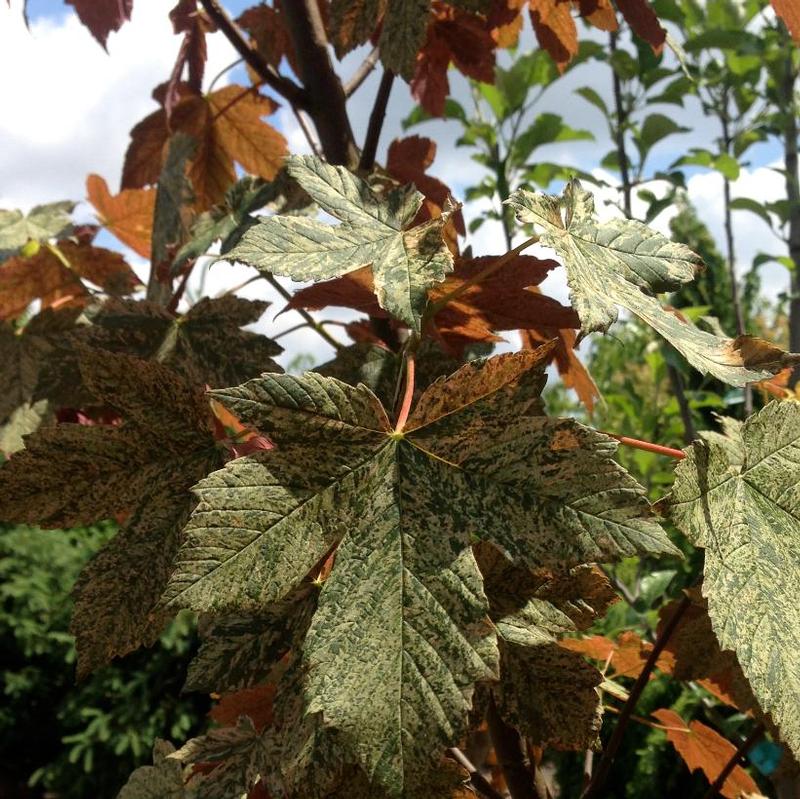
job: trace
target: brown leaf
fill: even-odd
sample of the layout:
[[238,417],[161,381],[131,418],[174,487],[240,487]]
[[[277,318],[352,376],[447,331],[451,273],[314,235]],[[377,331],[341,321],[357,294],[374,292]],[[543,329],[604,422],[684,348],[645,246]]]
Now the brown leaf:
[[776,13],[785,23],[792,37],[795,42],[800,42],[800,2],[797,0],[771,0],[772,5]]
[[142,189],[126,189],[115,195],[110,194],[106,181],[96,174],[89,174],[86,184],[87,197],[96,210],[98,219],[114,236],[144,258],[150,258],[153,217],[156,192],[154,188]]
[[481,82],[492,83],[494,79],[495,53],[496,42],[492,36],[492,30],[486,17],[467,12],[453,6],[437,2],[433,6],[433,14],[427,32],[425,44],[418,53],[416,66],[411,83],[412,95],[429,114],[442,117],[446,98],[450,92],[447,71],[451,62],[465,75]]
[[509,48],[517,45],[523,25],[522,11],[528,3],[528,0],[497,0],[492,5],[489,15],[491,34],[498,48]]
[[600,392],[591,375],[576,353],[575,348],[577,337],[575,330],[568,328],[559,329],[551,326],[538,325],[534,328],[519,331],[523,349],[534,349],[550,339],[556,339],[557,345],[553,352],[553,358],[564,385],[576,392],[577,396],[589,413],[593,412],[595,401],[601,397]]
[[67,4],[73,6],[80,20],[90,31],[96,40],[106,49],[108,35],[112,32],[119,30],[124,23],[130,19],[133,4],[133,0],[64,0]]
[[568,64],[578,51],[577,29],[571,13],[571,3],[563,0],[530,0],[529,8],[532,24],[538,41],[541,47],[548,51],[562,73]]
[[[386,170],[394,178],[403,184],[412,184],[431,202],[435,205],[439,216],[452,192],[442,181],[428,174],[426,170],[432,165],[436,154],[436,143],[431,139],[415,135],[401,139],[396,139],[390,144],[387,157]],[[465,234],[463,215],[459,209],[452,216],[458,231],[461,235]],[[420,216],[415,220],[415,224],[419,224],[431,217],[427,202],[420,211]]]
[[[736,747],[714,730],[698,721],[691,721],[688,727],[678,714],[668,709],[658,709],[651,714],[666,728],[666,736],[691,771],[701,769],[710,782],[714,781],[728,762],[736,754]],[[741,766],[737,764],[721,788],[721,795],[729,799],[737,799],[744,795],[759,794],[759,789],[755,782]]]
[[293,71],[297,73],[297,67],[292,39],[285,25],[285,19],[280,3],[270,6],[262,3],[245,10],[237,19],[237,24],[249,34],[259,53],[266,62],[277,69],[280,65],[281,61],[285,57]]
[[216,31],[216,26],[203,10],[198,9],[196,0],[178,0],[177,5],[170,11],[169,16],[175,33],[184,35],[178,55],[165,91],[165,109],[169,117],[175,104],[180,98],[179,86],[184,69],[188,67],[188,86],[192,93],[200,94],[202,90],[202,81],[207,58],[206,33]]
[[651,45],[655,53],[660,53],[666,39],[666,30],[661,26],[655,13],[647,0],[615,0],[618,8],[636,35]]
[[90,296],[81,278],[88,280],[113,295],[127,294],[138,285],[138,279],[120,254],[85,242],[78,243],[64,239],[55,246],[64,261],[47,246],[41,247],[36,254],[28,258],[17,256],[10,258],[0,266],[0,318],[7,319],[19,317],[35,299],[40,299],[44,308],[56,306],[83,304]]
[[639,636],[629,630],[620,634],[615,642],[606,637],[597,635],[584,638],[565,639],[560,641],[560,645],[574,652],[579,652],[589,658],[598,661],[602,664],[608,662],[611,671],[615,677],[624,677],[635,678],[639,676],[652,649],[652,645],[643,641]]
[[277,105],[270,99],[242,86],[230,85],[205,96],[184,96],[173,109],[168,126],[165,109],[155,112],[138,123],[131,132],[131,141],[125,159],[122,182],[123,188],[136,188],[157,182],[163,162],[165,146],[171,133],[178,131],[188,134],[197,141],[197,149],[188,173],[200,207],[206,208],[223,201],[225,192],[236,180],[235,162],[252,174],[271,181],[281,167],[287,151],[285,138],[261,118],[276,111]]
[[273,705],[276,688],[275,684],[267,684],[239,690],[233,693],[223,695],[219,701],[211,710],[209,714],[211,718],[219,724],[225,726],[234,726],[241,715],[246,715],[252,720],[255,728],[260,731],[272,724],[273,715]]
[[610,0],[578,0],[578,5],[580,14],[584,19],[595,27],[602,30],[609,31],[616,31],[619,27],[615,12]]

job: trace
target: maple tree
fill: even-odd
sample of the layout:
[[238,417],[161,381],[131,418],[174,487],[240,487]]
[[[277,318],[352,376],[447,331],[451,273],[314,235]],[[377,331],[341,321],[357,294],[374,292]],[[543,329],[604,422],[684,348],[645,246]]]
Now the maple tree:
[[[538,146],[592,137],[548,112],[521,131],[530,86],[545,88],[600,45],[579,41],[576,17],[609,35],[612,67],[626,61],[615,38],[624,24],[651,55],[673,46],[658,10],[643,0],[452,0],[309,0],[255,5],[233,20],[217,0],[180,0],[169,15],[180,44],[173,71],[152,93],[159,107],[132,129],[118,193],[94,173],[85,186],[99,225],[75,225],[69,201],[0,213],[0,446],[0,520],[56,528],[114,519],[120,530],[86,566],[73,589],[78,678],[155,640],[178,612],[197,613],[201,645],[186,677],[186,689],[214,695],[210,729],[187,742],[155,742],[152,762],[134,771],[119,797],[456,799],[474,795],[545,799],[550,793],[540,765],[545,750],[587,752],[582,797],[600,797],[630,720],[661,730],[691,771],[701,769],[713,791],[734,799],[760,790],[738,759],[765,734],[800,759],[800,678],[795,656],[800,630],[793,592],[800,575],[799,408],[793,400],[768,404],[742,421],[726,418],[679,450],[549,414],[542,393],[552,364],[591,414],[600,392],[575,350],[583,339],[638,320],[658,334],[698,372],[740,389],[800,364],[800,356],[745,332],[732,271],[737,336],[702,326],[658,296],[687,289],[705,264],[700,254],[633,218],[626,134],[637,148],[637,181],[653,146],[682,129],[663,113],[633,126],[622,111],[618,71],[616,128],[624,217],[600,220],[587,173],[531,158]],[[405,125],[445,116],[463,122],[466,143],[486,145],[480,161],[491,173],[472,196],[498,198],[505,251],[476,257],[465,243],[465,217],[446,184],[430,173],[437,142],[416,134],[392,141],[383,166],[375,161],[389,95],[400,78],[418,103]],[[189,297],[187,286],[199,262],[249,265],[335,352],[332,360],[300,375],[283,373],[276,339],[244,328],[262,318],[270,303],[236,295]],[[704,550],[702,582],[662,607],[650,641],[628,628],[607,637],[586,632],[626,594],[612,564],[680,557],[687,545]],[[663,706],[636,717],[637,703],[655,672],[695,684],[718,702],[752,717],[750,736],[737,747],[712,727]],[[671,492],[651,506],[645,489],[615,458],[620,443],[677,460]],[[208,35],[226,36],[245,62],[250,84],[203,89]],[[499,123],[514,127],[508,142],[481,118],[476,124],[450,96],[449,68],[476,82]],[[130,17],[134,2],[70,2],[100,45]],[[349,121],[347,100],[375,68],[383,72],[362,147]],[[464,751],[484,720],[503,777],[495,785]],[[289,154],[286,137],[268,120],[281,102],[298,117],[313,154]],[[504,70],[497,51],[516,46],[527,14],[541,49]],[[100,227],[150,264],[144,286],[121,253],[94,243]],[[352,309],[345,345],[313,314],[330,306]],[[557,268],[565,270],[570,306],[544,295],[538,285]],[[347,82],[333,63],[367,43],[372,49]],[[685,156],[726,173],[736,145],[731,138],[719,154]],[[774,0],[775,10],[797,40],[799,15],[793,2]],[[505,331],[519,331],[520,351],[490,354]],[[645,192],[651,222],[666,203]],[[578,94],[606,112],[604,100],[584,86]],[[546,260],[525,251],[537,243],[555,254]],[[278,278],[311,283],[293,293]]]

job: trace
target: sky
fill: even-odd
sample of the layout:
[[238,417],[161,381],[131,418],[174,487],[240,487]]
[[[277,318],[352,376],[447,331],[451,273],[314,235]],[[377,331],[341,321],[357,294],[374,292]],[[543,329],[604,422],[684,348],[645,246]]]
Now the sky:
[[[113,192],[118,188],[129,129],[156,107],[150,92],[169,75],[181,39],[173,34],[166,12],[171,3],[164,0],[134,0],[133,19],[110,37],[106,54],[62,0],[28,0],[29,31],[22,20],[20,0],[0,4],[0,108],[0,207],[26,210],[39,203],[63,199],[84,200],[86,175],[95,172],[106,178]],[[572,69],[541,100],[537,110],[560,113],[572,127],[591,129],[597,141],[554,144],[539,151],[544,159],[580,165],[583,169],[601,174],[597,164],[611,146],[600,112],[572,92],[587,83],[609,98],[610,78],[597,79],[597,62]],[[449,185],[457,199],[485,174],[464,149],[456,147],[459,125],[437,121],[424,124],[412,131],[436,139],[438,154],[431,171]],[[733,188],[734,195],[767,201],[782,197],[779,154],[773,147],[760,146],[751,150],[750,162]],[[695,130],[668,138],[655,152],[654,167],[664,167],[691,146],[707,146],[716,133],[711,123],[703,120],[695,100],[689,100],[683,110],[671,105],[658,109]],[[688,180],[689,195],[718,240],[722,242],[722,192],[720,175],[695,169]],[[739,272],[747,268],[758,251],[781,252],[781,247],[762,220],[747,212],[735,214]],[[392,138],[402,135],[400,123],[414,105],[406,85],[397,80],[390,102],[378,154],[379,160]],[[319,363],[333,353],[312,331],[304,330],[280,339],[285,348],[284,365],[301,352]],[[376,71],[348,102],[356,140],[362,140],[379,79]],[[291,312],[272,320],[283,304],[260,280],[244,289],[242,295],[271,299],[275,303],[258,327],[273,332],[296,324]],[[246,267],[217,264],[205,278],[205,289],[213,294],[244,282],[253,272]],[[206,83],[236,59],[236,54],[220,33],[209,37]],[[268,121],[283,131],[293,152],[308,152],[308,146],[292,114],[283,107]],[[475,254],[495,254],[505,251],[499,226],[487,223],[469,241]],[[761,270],[765,293],[773,299],[788,287],[788,275],[782,267],[768,265]],[[563,270],[556,270],[542,288],[565,303],[568,295]],[[345,79],[361,63],[365,50],[350,54],[339,67]],[[467,103],[467,81],[451,73],[455,96]],[[234,16],[255,0],[225,0],[224,5]],[[245,82],[242,68],[229,71],[216,83]],[[81,221],[93,221],[90,206],[82,202],[76,213]],[[521,51],[536,46],[529,29],[520,42]],[[466,203],[465,212],[468,220],[481,210],[481,203]],[[108,234],[101,234],[98,244],[121,248]],[[144,261],[128,252],[133,266],[144,275]],[[325,311],[326,318],[350,319],[349,313]],[[667,230],[668,212],[658,218],[655,227]],[[603,206],[601,193],[601,216],[614,214],[613,208]]]

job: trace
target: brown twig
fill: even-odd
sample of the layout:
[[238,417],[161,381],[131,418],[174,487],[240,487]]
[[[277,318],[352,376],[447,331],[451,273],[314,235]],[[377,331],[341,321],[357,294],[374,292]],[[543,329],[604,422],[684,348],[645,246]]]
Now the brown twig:
[[603,796],[602,791],[617,752],[622,741],[628,724],[632,717],[637,703],[647,683],[660,655],[691,604],[691,598],[685,593],[675,611],[658,636],[643,668],[630,691],[628,698],[620,712],[619,719],[610,740],[605,748],[589,785],[582,795],[582,799],[596,799]]
[[300,106],[309,114],[315,126],[324,155],[329,162],[354,168],[358,161],[358,154],[346,108],[346,99],[341,82],[333,67],[329,53],[327,36],[317,0],[294,0],[283,5],[287,29],[292,39],[296,56],[298,75],[304,86],[304,104]]
[[344,94],[348,98],[357,91],[376,66],[380,56],[379,47],[374,47],[348,81],[344,84]]
[[502,795],[493,788],[493,787],[464,754],[460,749],[453,747],[447,750],[447,754],[460,765],[469,772],[472,785],[477,791],[488,799],[503,799]]
[[505,778],[509,793],[512,799],[547,799],[546,794],[541,794],[537,789],[532,771],[528,767],[526,763],[521,739],[519,733],[502,719],[492,696],[489,702],[486,718],[492,743],[494,747],[497,759]]
[[374,165],[378,144],[384,121],[389,98],[395,76],[390,70],[384,70],[370,116],[364,144],[359,162],[359,170],[370,171]]
[[746,739],[742,742],[705,793],[702,799],[714,799],[719,793],[728,777],[744,756],[762,736],[765,731],[765,726],[759,722]]
[[290,79],[279,74],[272,66],[268,64],[246,39],[216,0],[200,0],[205,11],[215,24],[245,61],[259,76],[267,85],[292,104],[301,108],[305,106],[306,98],[304,90]]

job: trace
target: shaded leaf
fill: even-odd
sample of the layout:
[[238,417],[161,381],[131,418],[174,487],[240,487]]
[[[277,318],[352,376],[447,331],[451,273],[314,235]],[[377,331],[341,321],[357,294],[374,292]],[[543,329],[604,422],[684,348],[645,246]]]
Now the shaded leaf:
[[617,7],[635,34],[640,38],[649,43],[656,53],[660,53],[666,39],[666,30],[661,26],[655,13],[648,0],[615,0]]
[[124,23],[130,19],[134,0],[64,0],[67,4],[73,6],[80,20],[90,31],[96,40],[106,49],[109,34],[120,29]]
[[113,235],[143,258],[149,259],[151,254],[151,239],[155,201],[155,189],[123,189],[119,194],[111,195],[105,180],[98,175],[92,174],[87,177],[86,188],[89,201],[95,208],[99,222],[109,230]]
[[173,745],[166,741],[156,739],[153,750],[153,766],[140,766],[132,774],[117,796],[117,799],[187,799],[187,794],[184,787],[182,769],[179,763],[169,757],[175,750]]
[[599,224],[595,219],[593,197],[574,180],[566,186],[561,197],[519,190],[509,200],[521,222],[536,224],[542,231],[540,242],[554,249],[564,262],[572,302],[581,320],[582,334],[594,331],[605,332],[618,317],[618,305],[630,310],[662,335],[696,368],[732,385],[741,385],[762,379],[798,360],[800,356],[790,355],[760,339],[747,336],[729,339],[703,331],[679,313],[665,309],[653,295],[662,291],[674,290],[693,279],[695,272],[702,264],[701,258],[683,245],[673,242],[636,220],[614,219]]
[[800,673],[797,666],[796,643],[800,634],[800,618],[796,611],[796,587],[800,578],[800,514],[798,441],[800,437],[800,405],[793,401],[773,402],[740,425],[727,424],[725,434],[706,433],[686,451],[687,457],[676,467],[676,478],[669,506],[671,518],[692,543],[705,549],[703,593],[708,599],[708,612],[721,648],[733,650],[762,710],[772,716],[789,748],[800,754],[800,728],[796,711],[800,695]]
[[275,684],[267,684],[243,689],[224,695],[212,709],[209,714],[214,721],[223,726],[234,726],[241,715],[247,715],[258,732],[272,723],[275,692]]
[[[540,417],[545,350],[470,363],[448,379],[435,382],[420,398],[401,436],[393,431],[383,408],[365,385],[354,387],[310,372],[301,377],[265,375],[242,386],[212,392],[239,420],[273,439],[275,449],[235,460],[195,486],[199,500],[163,600],[170,605],[220,613],[256,613],[290,593],[336,547],[335,563],[324,583],[302,649],[302,680],[296,721],[278,721],[282,735],[297,736],[295,746],[307,753],[335,736],[339,761],[360,764],[376,787],[395,797],[412,790],[419,773],[427,773],[439,752],[465,731],[474,683],[496,677],[496,641],[471,544],[471,535],[489,540],[529,568],[570,566],[641,552],[676,552],[649,513],[642,489],[613,462],[614,442],[573,422]],[[296,772],[298,780],[310,778],[307,764]],[[325,728],[321,730],[315,714],[324,714]]]
[[[691,771],[701,769],[710,782],[714,781],[731,758],[735,755],[736,747],[711,728],[695,720],[691,721],[688,726],[678,714],[668,709],[658,709],[651,715],[668,728],[666,732],[667,737]],[[760,795],[759,787],[741,766],[736,765],[720,790],[721,795],[729,799],[737,799],[744,795]]]
[[273,274],[285,275],[297,280],[325,280],[371,264],[375,288],[381,306],[418,331],[422,312],[427,300],[427,289],[444,278],[452,268],[452,255],[443,242],[441,233],[446,214],[425,224],[411,227],[422,202],[422,196],[412,188],[396,189],[379,199],[366,183],[342,167],[329,165],[311,156],[293,156],[288,159],[288,171],[325,211],[343,222],[335,227],[309,218],[280,216],[270,217],[248,229],[227,257]]

